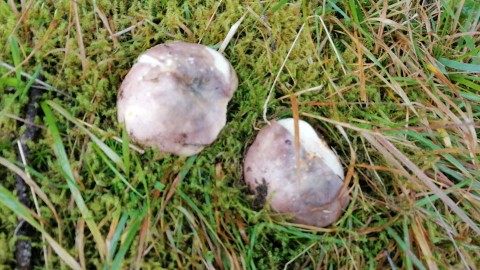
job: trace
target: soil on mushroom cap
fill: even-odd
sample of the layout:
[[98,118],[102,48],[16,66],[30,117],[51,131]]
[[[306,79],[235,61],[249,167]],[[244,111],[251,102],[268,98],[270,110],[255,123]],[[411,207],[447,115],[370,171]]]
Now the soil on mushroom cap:
[[265,205],[268,193],[268,186],[265,180],[266,179],[262,179],[262,183],[255,187],[255,197],[253,202],[252,203],[252,208],[255,210],[261,210],[264,206]]

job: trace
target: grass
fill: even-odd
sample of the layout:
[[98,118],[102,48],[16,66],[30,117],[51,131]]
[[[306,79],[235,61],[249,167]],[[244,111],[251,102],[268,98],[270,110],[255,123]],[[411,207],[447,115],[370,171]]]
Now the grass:
[[[74,268],[133,269],[425,269],[474,268],[480,264],[480,178],[478,125],[480,116],[480,5],[475,1],[195,1],[29,1],[2,1],[0,8],[0,180],[0,270],[14,267],[15,232],[19,215],[40,233],[32,239],[36,269]],[[216,141],[197,156],[186,158],[174,157],[132,145],[116,119],[116,91],[137,56],[151,46],[172,40],[196,42],[222,49],[238,74],[240,85],[228,108],[228,123]],[[252,197],[242,180],[242,157],[260,128],[273,119],[290,117],[294,114],[311,123],[336,151],[344,164],[351,202],[340,220],[328,228],[316,228],[292,224],[266,208],[254,210]],[[17,141],[25,130],[24,108],[30,88],[42,73],[45,88],[35,124],[41,127],[38,141],[30,143],[31,152],[26,163],[17,163]],[[15,197],[15,176],[17,172],[30,186],[35,207],[27,210]]]

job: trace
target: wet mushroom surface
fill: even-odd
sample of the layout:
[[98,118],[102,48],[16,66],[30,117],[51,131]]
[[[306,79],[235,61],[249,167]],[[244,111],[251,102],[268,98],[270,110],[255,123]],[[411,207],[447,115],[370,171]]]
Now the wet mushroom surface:
[[215,140],[226,122],[227,105],[238,86],[238,80],[232,65],[218,52],[206,46],[182,42],[172,42],[155,46],[140,55],[137,61],[124,79],[119,91],[117,100],[118,118],[119,122],[124,124],[131,139],[142,146],[155,147],[161,151],[183,156],[188,156],[196,154]]
[[244,177],[247,184],[255,194],[256,200],[269,204],[272,209],[291,218],[291,222],[320,227],[325,227],[336,221],[349,202],[348,194],[342,191],[344,176],[343,168],[335,154],[307,122],[299,120],[299,149],[296,148],[295,137],[294,119],[290,118],[273,122],[262,129],[248,150],[244,162]]

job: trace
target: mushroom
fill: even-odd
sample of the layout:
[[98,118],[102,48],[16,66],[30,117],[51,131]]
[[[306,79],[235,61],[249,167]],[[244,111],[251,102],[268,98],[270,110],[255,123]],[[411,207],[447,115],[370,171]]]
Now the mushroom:
[[117,99],[118,117],[119,122],[124,124],[131,139],[142,146],[155,147],[164,152],[185,156],[194,155],[213,142],[226,123],[226,107],[238,85],[238,79],[230,63],[218,52],[206,46],[182,42],[171,42],[153,47],[140,55],[137,61],[127,75],[120,88]]
[[349,201],[348,195],[342,191],[344,176],[343,168],[335,154],[308,123],[302,120],[298,120],[299,132],[299,148],[295,142],[295,119],[289,118],[274,122],[262,129],[248,150],[244,162],[244,177],[247,184],[255,194],[257,202],[263,203],[268,202],[272,209],[291,218],[293,222],[312,226],[325,227],[336,221]]

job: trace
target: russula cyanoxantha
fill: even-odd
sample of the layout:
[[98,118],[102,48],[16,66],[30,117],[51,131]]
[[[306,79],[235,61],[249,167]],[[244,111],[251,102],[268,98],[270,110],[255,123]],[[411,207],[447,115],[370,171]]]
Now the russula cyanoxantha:
[[246,182],[258,198],[265,202],[269,203],[272,209],[282,214],[288,215],[296,223],[320,227],[325,227],[337,220],[349,201],[348,194],[342,192],[344,176],[343,168],[335,154],[317,134],[313,128],[305,121],[299,120],[299,146],[297,151],[295,139],[294,119],[290,118],[273,122],[261,130],[248,150],[244,162],[244,177]]
[[226,122],[226,107],[237,87],[238,80],[232,66],[220,53],[203,45],[181,42],[171,42],[153,47],[142,54],[127,75],[120,88],[117,101],[118,119],[120,123],[124,122],[127,131],[131,139],[140,145],[156,147],[161,151],[184,156],[189,156],[197,153],[214,141]]

